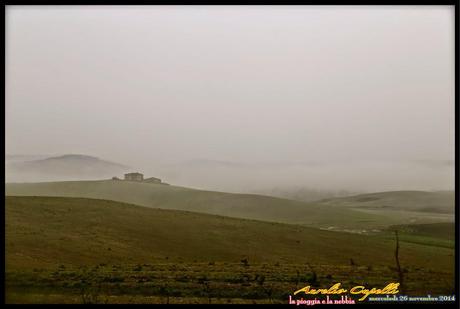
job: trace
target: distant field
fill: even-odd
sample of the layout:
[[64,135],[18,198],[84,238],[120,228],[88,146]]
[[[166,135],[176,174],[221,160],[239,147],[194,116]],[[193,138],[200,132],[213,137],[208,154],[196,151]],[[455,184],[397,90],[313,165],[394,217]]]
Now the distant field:
[[106,181],[78,181],[17,184],[12,182],[5,185],[6,195],[25,196],[56,196],[93,198],[117,201],[155,208],[184,210],[240,218],[286,223],[299,224],[327,229],[342,230],[361,233],[374,229],[384,229],[391,225],[404,224],[409,222],[416,223],[453,222],[453,214],[446,214],[406,212],[395,215],[392,211],[377,209],[366,210],[361,208],[353,209],[358,203],[348,201],[343,208],[344,199],[336,199],[319,203],[309,203],[252,194],[234,194],[219,192],[197,190],[181,187],[121,181],[104,180]]
[[435,223],[431,224],[423,224],[403,225],[391,226],[388,231],[384,231],[380,234],[390,238],[394,238],[393,230],[398,230],[401,241],[434,246],[438,247],[455,248],[455,223]]
[[353,208],[373,210],[398,211],[405,211],[422,212],[438,214],[453,214],[455,209],[455,195],[453,191],[426,192],[424,191],[390,191],[388,192],[382,192],[330,199],[326,199],[318,202],[324,205],[330,205]]
[[418,224],[395,226],[391,229],[397,229],[403,232],[410,234],[415,234],[423,236],[437,237],[449,240],[455,240],[455,223],[433,223],[431,224]]
[[[397,278],[394,268],[394,239],[379,235],[374,236],[326,231],[302,226],[240,219],[173,210],[154,209],[110,201],[79,198],[42,197],[6,197],[6,289],[8,302],[33,302],[37,300],[44,302],[82,302],[85,288],[109,302],[164,302],[170,297],[172,303],[185,299],[202,302],[247,302],[280,302],[297,286],[311,281],[315,284],[328,284],[340,279],[344,284],[363,283],[379,285]],[[428,291],[450,294],[453,287],[453,248],[401,241],[401,264],[407,270],[407,292],[418,294]]]

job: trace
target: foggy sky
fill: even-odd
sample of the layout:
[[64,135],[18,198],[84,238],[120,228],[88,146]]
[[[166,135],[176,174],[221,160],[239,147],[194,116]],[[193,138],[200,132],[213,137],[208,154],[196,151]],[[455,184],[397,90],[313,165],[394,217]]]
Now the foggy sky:
[[[397,174],[399,178],[385,178],[393,187],[430,188],[453,187],[453,169],[440,171],[432,168],[415,171],[401,162],[424,160],[454,160],[454,6],[341,7],[337,6],[245,6],[67,7],[6,7],[6,154],[87,154],[153,171],[160,169],[166,173],[168,164],[198,159],[217,160],[249,164],[277,162],[301,162],[320,161],[328,167],[326,175],[316,166],[314,175],[324,186],[349,187],[352,181],[359,188],[361,180],[367,187],[375,180],[374,189],[378,189],[380,175],[370,168],[368,162],[388,162],[379,170]],[[272,171],[270,185],[276,185],[276,178],[282,174],[282,181],[298,177],[297,168]],[[210,184],[227,183],[228,179],[208,175]],[[255,183],[270,176],[266,175],[246,179]],[[234,184],[245,181],[232,174]],[[192,185],[194,175],[181,182]],[[310,178],[307,185],[315,185],[315,178]]]

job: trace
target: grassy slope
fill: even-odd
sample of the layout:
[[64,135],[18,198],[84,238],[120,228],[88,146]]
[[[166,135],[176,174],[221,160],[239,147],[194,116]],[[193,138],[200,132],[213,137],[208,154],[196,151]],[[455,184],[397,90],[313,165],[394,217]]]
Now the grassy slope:
[[416,243],[440,247],[453,248],[455,247],[455,223],[433,223],[431,224],[420,224],[398,225],[390,227],[388,231],[383,231],[381,234],[389,238],[394,238],[392,231],[398,229],[401,241]]
[[419,224],[409,225],[397,226],[393,227],[408,233],[415,234],[423,236],[426,236],[442,238],[450,240],[455,240],[455,223],[434,223],[432,224]]
[[[106,263],[152,263],[168,261],[223,261],[238,262],[245,257],[258,262],[282,262],[339,265],[349,265],[350,258],[360,265],[393,265],[394,241],[376,236],[368,236],[326,231],[300,226],[239,219],[179,211],[148,208],[110,201],[75,198],[43,197],[6,197],[6,270],[40,267],[54,267],[60,264],[76,265]],[[428,246],[411,243],[403,243],[400,253],[403,265],[451,272],[453,265],[453,250],[448,248]]]
[[324,205],[332,205],[345,207],[366,209],[373,210],[400,210],[421,212],[445,214],[453,214],[455,209],[454,196],[454,191],[427,192],[423,191],[391,191],[389,192],[381,192],[340,198],[328,199],[319,202]]
[[[391,225],[408,223],[407,216],[402,215],[398,216],[385,212],[377,214],[336,207],[322,203],[318,204],[309,204],[302,202],[278,198],[248,194],[234,194],[218,192],[196,190],[180,187],[120,181],[104,180],[106,181],[79,181],[13,184],[6,184],[6,195],[25,196],[56,196],[94,198],[110,200],[157,208],[183,210],[250,219],[287,223],[301,224],[311,226],[327,228],[332,226],[336,229],[358,230],[376,228],[384,228]],[[433,218],[427,216],[418,222],[432,222]]]

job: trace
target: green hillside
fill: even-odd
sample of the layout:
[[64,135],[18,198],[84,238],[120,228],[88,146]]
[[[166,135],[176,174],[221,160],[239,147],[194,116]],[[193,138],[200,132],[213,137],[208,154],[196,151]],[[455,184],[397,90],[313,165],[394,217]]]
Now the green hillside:
[[[335,282],[342,282],[346,287],[359,284],[382,286],[397,279],[394,267],[394,239],[384,236],[361,235],[327,231],[295,225],[240,219],[174,210],[155,209],[110,201],[78,198],[44,197],[11,197],[5,197],[6,233],[6,295],[8,303],[38,302],[42,303],[121,302],[160,303],[174,302],[221,303],[285,303],[287,295],[296,289],[309,283],[321,286],[329,286]],[[453,248],[402,241],[400,245],[401,262],[406,272],[407,293],[418,295],[425,293],[450,293],[453,288]],[[429,286],[423,284],[427,279],[431,280]]]
[[[105,180],[103,181],[80,181],[10,184],[5,185],[6,195],[25,196],[55,196],[92,198],[110,200],[156,208],[182,210],[233,217],[285,223],[299,224],[330,229],[360,232],[371,229],[379,229],[398,224],[408,223],[408,216],[403,215],[397,216],[383,212],[377,214],[338,207],[333,203],[329,205],[318,203],[309,203],[265,196],[249,194],[235,194],[219,192],[196,190],[182,187],[122,181]],[[415,223],[422,223],[439,222],[451,220],[452,215],[446,215],[439,217],[423,214],[423,216],[416,216]]]
[[435,237],[440,238],[451,240],[455,240],[455,223],[434,223],[430,224],[420,224],[393,226],[392,229],[397,229],[404,232],[414,234],[425,236]]
[[402,241],[422,244],[436,246],[438,247],[455,248],[455,223],[432,223],[430,224],[420,224],[398,225],[390,227],[389,229],[381,232],[380,235],[385,235],[389,238],[394,238],[394,230],[398,230]]
[[[175,259],[208,261],[217,260],[237,261],[245,257],[258,261],[280,261],[343,264],[347,264],[350,258],[354,258],[358,263],[391,263],[393,259],[392,251],[394,246],[394,240],[382,241],[372,236],[368,236],[326,231],[300,226],[239,219],[180,211],[153,209],[109,201],[73,198],[35,197],[6,197],[6,235],[7,265],[24,267],[26,265],[45,265],[49,263],[93,263],[122,261],[145,262],[168,258]],[[432,264],[432,258],[449,260],[449,250],[438,249],[431,251],[425,247],[408,244],[403,250],[407,250],[402,256],[410,257],[411,262],[422,266],[441,267],[447,263]]]

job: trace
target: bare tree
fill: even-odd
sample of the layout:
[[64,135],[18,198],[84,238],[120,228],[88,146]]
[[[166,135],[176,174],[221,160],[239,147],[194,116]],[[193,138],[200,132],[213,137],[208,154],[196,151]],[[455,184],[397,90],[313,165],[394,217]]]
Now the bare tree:
[[395,230],[396,245],[395,252],[395,257],[398,275],[400,286],[401,293],[404,293],[404,274],[400,264],[399,257],[399,241],[398,230]]

